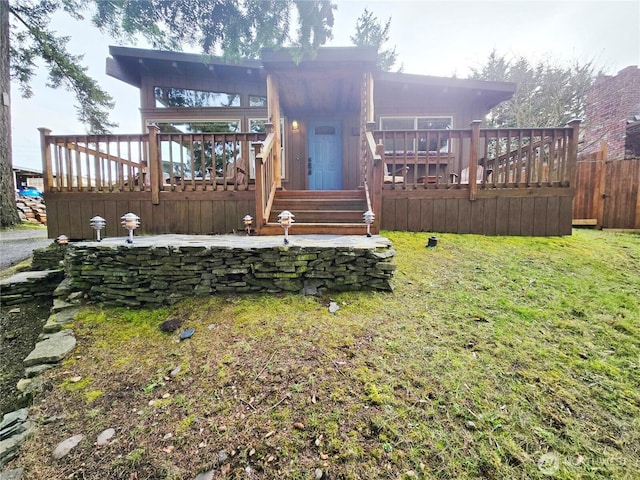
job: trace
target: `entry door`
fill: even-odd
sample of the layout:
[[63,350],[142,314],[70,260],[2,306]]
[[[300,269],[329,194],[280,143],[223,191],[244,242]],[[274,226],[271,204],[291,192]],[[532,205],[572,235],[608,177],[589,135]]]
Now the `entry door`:
[[309,185],[309,190],[342,190],[342,126],[340,121],[315,121],[309,123],[308,149],[309,153],[308,169]]

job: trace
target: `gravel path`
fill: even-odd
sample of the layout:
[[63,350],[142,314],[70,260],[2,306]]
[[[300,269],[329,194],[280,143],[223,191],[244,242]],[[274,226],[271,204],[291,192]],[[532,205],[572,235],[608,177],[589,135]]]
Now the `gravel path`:
[[51,244],[53,241],[47,238],[47,230],[38,228],[17,228],[15,229],[4,229],[0,230],[0,270],[3,270],[24,260],[31,256],[33,250],[39,248],[43,248]]

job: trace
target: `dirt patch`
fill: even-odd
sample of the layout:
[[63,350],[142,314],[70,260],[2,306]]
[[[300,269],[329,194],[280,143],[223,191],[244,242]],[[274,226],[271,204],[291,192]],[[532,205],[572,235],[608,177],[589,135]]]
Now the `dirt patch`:
[[43,323],[48,317],[50,306],[46,301],[41,304],[25,304],[17,306],[0,307],[0,356],[1,360],[0,365],[0,413],[3,414],[21,407],[18,402],[19,393],[16,388],[16,383],[23,377],[24,371],[23,360],[33,349],[41,332]]

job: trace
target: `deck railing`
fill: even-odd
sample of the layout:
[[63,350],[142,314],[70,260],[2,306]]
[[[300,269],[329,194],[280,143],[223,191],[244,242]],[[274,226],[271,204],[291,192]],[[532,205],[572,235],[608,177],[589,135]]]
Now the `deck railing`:
[[277,186],[274,157],[275,133],[269,133],[264,142],[260,143],[254,143],[255,153],[255,170],[256,182],[255,186],[256,194],[256,226],[259,231],[261,226],[266,224],[270,214]]
[[381,155],[384,166],[383,189],[452,188],[469,189],[473,198],[476,188],[567,187],[571,185],[576,159],[579,121],[574,121],[567,127],[559,128],[509,129],[480,129],[480,121],[474,121],[469,129],[431,130],[398,130],[373,132],[374,142],[383,148]]
[[253,143],[266,139],[265,133],[208,133],[204,134],[160,133],[153,126],[148,133],[128,135],[52,135],[48,129],[40,129],[44,172],[44,187],[46,192],[106,192],[151,191],[156,202],[158,192],[167,191],[245,190],[249,188],[249,163],[252,159]]

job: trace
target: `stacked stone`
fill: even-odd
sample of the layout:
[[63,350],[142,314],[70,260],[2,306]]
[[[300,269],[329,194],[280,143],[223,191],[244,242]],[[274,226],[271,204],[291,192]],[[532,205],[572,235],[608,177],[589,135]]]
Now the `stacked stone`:
[[49,299],[56,288],[63,278],[64,274],[62,270],[47,270],[43,271],[31,271],[19,273],[6,279],[0,280],[0,289],[3,293],[0,296],[0,303],[3,305],[14,305],[29,302],[41,298]]
[[33,430],[32,422],[28,420],[28,410],[25,408],[5,414],[0,425],[0,466],[3,466],[11,460],[17,455],[17,451],[19,447],[31,434]]
[[37,249],[33,251],[33,257],[30,269],[35,271],[40,270],[57,269],[61,268],[61,265],[64,258],[67,247],[53,243],[46,248]]
[[391,246],[372,248],[336,247],[305,247],[283,246],[267,248],[244,248],[197,246],[180,247],[110,246],[92,243],[70,245],[66,259],[67,273],[72,291],[84,293],[90,300],[112,305],[129,306],[170,304],[188,296],[221,293],[262,292],[303,292],[316,294],[326,290],[338,291],[371,289],[380,290],[392,290],[391,281],[396,268],[393,259],[395,253]]

